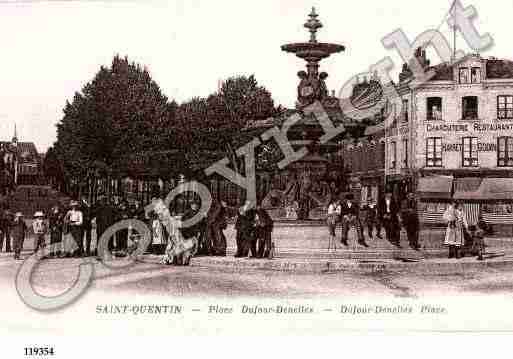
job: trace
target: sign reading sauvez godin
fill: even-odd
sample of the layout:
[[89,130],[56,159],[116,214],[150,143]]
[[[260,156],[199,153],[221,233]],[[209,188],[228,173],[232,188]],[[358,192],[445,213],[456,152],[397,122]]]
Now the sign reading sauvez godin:
[[[496,152],[497,150],[497,144],[495,143],[478,143],[477,146],[477,151],[480,152]],[[451,143],[447,144],[442,144],[442,150],[445,152],[461,152],[463,148],[463,144],[461,143]]]
[[469,124],[427,124],[426,127],[427,132],[468,132],[472,131],[476,132],[509,131],[513,131],[513,123],[483,123],[475,122],[477,123]]

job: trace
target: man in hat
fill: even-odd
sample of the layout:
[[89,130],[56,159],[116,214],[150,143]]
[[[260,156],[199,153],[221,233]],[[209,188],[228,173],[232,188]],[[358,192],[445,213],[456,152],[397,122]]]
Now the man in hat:
[[405,201],[401,214],[403,225],[406,231],[409,243],[412,248],[416,250],[420,248],[418,239],[419,235],[419,231],[420,225],[418,217],[417,206],[414,194],[409,192]]
[[47,232],[47,228],[46,224],[44,220],[44,213],[41,211],[37,211],[34,215],[34,219],[32,223],[33,231],[35,235],[35,243],[36,241],[35,252],[36,252],[40,249],[45,246],[45,236]]
[[256,211],[251,208],[251,201],[246,201],[244,205],[239,210],[235,225],[236,233],[237,231],[236,238],[237,249],[235,257],[247,257],[249,253],[250,249],[254,249],[253,256],[256,256],[256,248],[255,227],[254,218],[255,220]]
[[13,221],[11,229],[11,233],[13,241],[14,253],[14,259],[20,259],[20,255],[22,250],[24,241],[27,231],[27,227],[23,218],[23,214],[21,212],[17,212]]
[[86,257],[91,255],[92,227],[92,208],[85,197],[82,197],[80,205],[80,210],[83,215],[83,223],[82,227],[83,233],[83,237],[85,237],[85,253]]
[[400,237],[399,214],[399,207],[396,202],[392,197],[392,193],[388,190],[385,194],[385,198],[382,202],[380,208],[380,217],[382,218],[382,222],[385,229],[387,240],[396,246],[400,246]]
[[[98,250],[98,243],[100,243],[101,238],[104,233],[109,227],[115,223],[116,215],[115,210],[112,204],[108,200],[106,196],[101,196],[94,212],[94,215],[96,219],[96,232],[97,242],[96,255],[99,255]],[[111,253],[114,248],[113,241],[111,238],[108,243],[108,248]]]
[[377,238],[381,239],[381,233],[380,235],[381,228],[378,211],[377,205],[375,201],[371,199],[371,202],[367,204],[364,208],[367,214],[365,222],[366,222],[368,235],[371,240],[374,238],[373,233],[375,227],[376,233]]
[[342,227],[342,232],[341,241],[346,247],[348,244],[347,239],[347,235],[350,228],[353,227],[356,229],[358,238],[358,243],[366,247],[368,247],[364,239],[363,234],[362,225],[359,216],[359,211],[358,207],[354,201],[354,197],[353,194],[347,194],[345,200],[342,205],[341,209]]
[[14,215],[10,210],[8,204],[4,204],[3,208],[0,211],[0,251],[2,251],[4,238],[6,243],[6,253],[11,252],[11,227],[14,219]]
[[51,256],[55,255],[60,257],[61,253],[61,249],[63,226],[63,215],[58,205],[55,205],[51,210],[49,217],[50,245],[58,244],[58,249],[51,254]]
[[78,247],[78,250],[74,251],[73,255],[77,256],[81,256],[83,253],[83,233],[82,229],[83,219],[83,215],[79,208],[79,205],[77,201],[71,201],[70,205],[71,209],[67,212],[66,217],[66,221],[68,225],[69,230],[74,241]]

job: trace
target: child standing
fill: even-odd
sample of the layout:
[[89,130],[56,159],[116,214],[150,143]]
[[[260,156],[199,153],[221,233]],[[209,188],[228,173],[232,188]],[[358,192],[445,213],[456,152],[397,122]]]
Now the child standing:
[[27,231],[27,227],[24,221],[23,216],[21,212],[17,212],[11,228],[11,235],[13,240],[14,252],[14,259],[20,259],[21,250],[22,250],[25,237]]

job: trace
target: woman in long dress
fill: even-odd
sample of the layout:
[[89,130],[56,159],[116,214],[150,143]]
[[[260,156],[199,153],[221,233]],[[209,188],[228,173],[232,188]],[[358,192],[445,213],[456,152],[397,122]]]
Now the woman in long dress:
[[460,249],[464,244],[465,239],[464,232],[468,229],[468,225],[465,218],[460,206],[457,201],[453,201],[449,206],[443,215],[443,219],[447,222],[447,226],[444,244],[449,246],[449,258],[456,257],[458,260],[461,256]]

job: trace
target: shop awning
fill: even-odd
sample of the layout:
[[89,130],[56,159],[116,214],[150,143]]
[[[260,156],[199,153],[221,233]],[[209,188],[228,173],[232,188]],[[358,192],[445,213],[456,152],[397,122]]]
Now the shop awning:
[[423,177],[419,178],[419,184],[418,182],[417,192],[420,198],[427,199],[450,199],[451,197],[453,178],[452,176],[432,176],[428,177]]
[[455,189],[453,198],[460,200],[467,200],[480,199],[480,189],[483,179],[476,177],[472,177],[470,178],[459,178],[455,180],[455,186],[454,184]]
[[491,200],[508,200],[513,201],[513,178],[484,178],[479,190],[482,199]]

